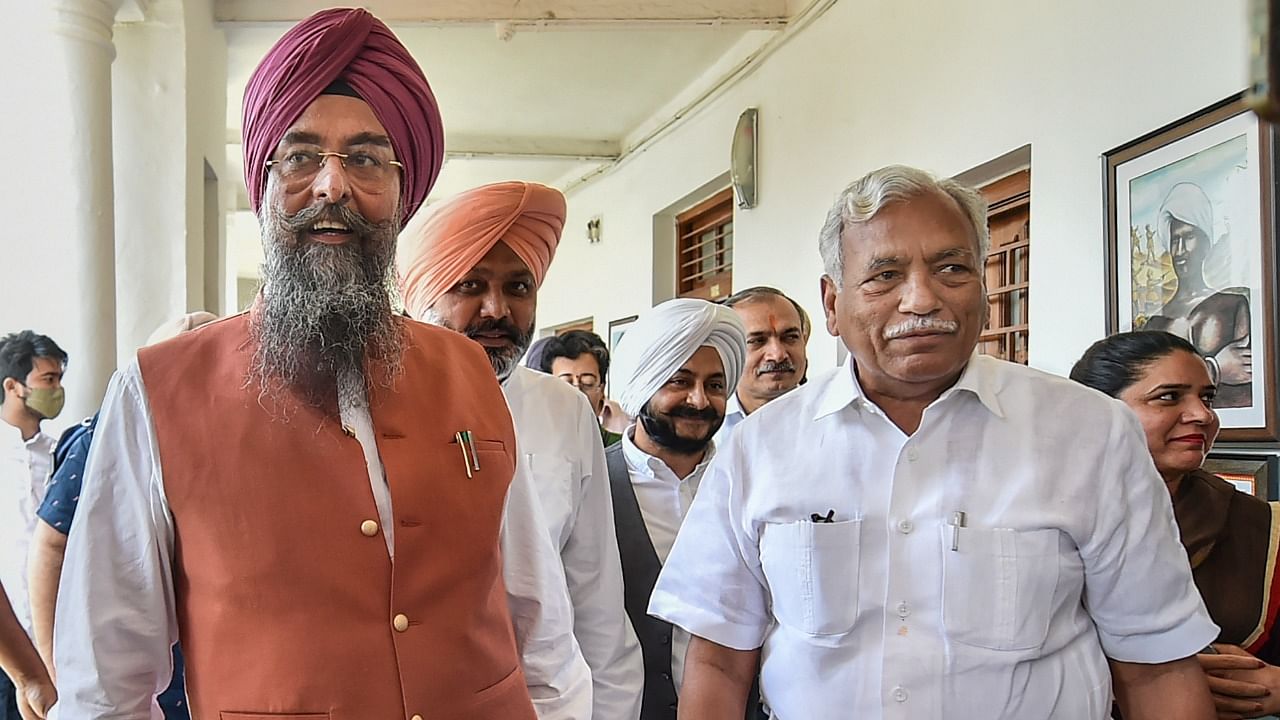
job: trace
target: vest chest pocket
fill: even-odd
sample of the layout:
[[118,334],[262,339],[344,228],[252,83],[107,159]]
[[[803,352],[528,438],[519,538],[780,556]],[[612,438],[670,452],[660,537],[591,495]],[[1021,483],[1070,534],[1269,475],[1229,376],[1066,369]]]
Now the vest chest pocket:
[[1038,649],[1046,640],[1059,574],[1059,531],[1053,529],[1028,531],[1008,529],[958,528],[955,551],[951,551],[954,527],[943,524],[943,621],[948,638],[964,644],[1001,651]]
[[844,634],[851,629],[856,619],[858,606],[858,578],[860,551],[860,519],[832,523],[803,522],[766,524],[760,538],[760,553],[762,568],[770,587],[774,614],[779,622],[803,633],[816,636]]

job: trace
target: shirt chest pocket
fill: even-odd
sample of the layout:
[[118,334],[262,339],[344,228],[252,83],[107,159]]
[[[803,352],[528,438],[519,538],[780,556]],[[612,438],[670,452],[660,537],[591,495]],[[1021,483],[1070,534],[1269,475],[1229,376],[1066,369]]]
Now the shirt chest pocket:
[[546,453],[527,453],[522,458],[528,463],[528,467],[550,535],[557,548],[562,550],[568,538],[572,523],[570,521],[576,514],[578,490],[581,480],[578,464],[565,456]]
[[760,553],[762,568],[770,587],[774,614],[780,623],[808,635],[835,635],[848,633],[857,617],[861,520],[830,522],[767,523],[760,539]]
[[1053,529],[1028,531],[1005,529],[955,528],[947,525],[942,527],[944,554],[943,619],[948,638],[957,642],[989,649],[1007,651],[1040,648],[1046,639],[1059,575],[1059,532]]

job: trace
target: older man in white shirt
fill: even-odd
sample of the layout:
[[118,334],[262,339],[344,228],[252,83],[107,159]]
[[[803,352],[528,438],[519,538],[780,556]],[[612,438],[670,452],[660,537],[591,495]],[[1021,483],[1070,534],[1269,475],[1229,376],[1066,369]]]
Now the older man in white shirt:
[[401,235],[398,255],[406,307],[415,318],[458,331],[482,345],[498,378],[516,430],[520,464],[532,478],[536,497],[561,561],[574,611],[574,633],[592,675],[593,717],[603,720],[635,720],[639,717],[643,678],[640,646],[624,611],[622,574],[601,438],[594,412],[585,397],[565,382],[517,364],[529,346],[535,322],[537,292],[552,259],[564,223],[565,201],[560,191],[536,183],[504,182],[474,188],[439,203],[413,220]]
[[1138,422],[1123,406],[1044,373],[973,354],[986,310],[982,268],[987,246],[985,204],[973,190],[911,168],[893,166],[870,173],[846,189],[829,215],[820,244],[827,272],[822,281],[828,330],[845,342],[854,361],[767,405],[741,424],[713,464],[656,588],[649,611],[693,632],[682,701],[690,719],[737,718],[758,658],[763,659],[761,692],[776,718],[1101,720],[1110,714],[1113,691],[1127,719],[1213,718],[1213,704],[1193,655],[1218,635],[1197,594],[1163,486],[1152,467]]
[[662,303],[640,317],[617,347],[612,370],[618,399],[625,412],[638,420],[606,451],[626,587],[627,611],[635,624],[645,656],[644,720],[676,720],[678,708],[677,690],[680,685],[689,635],[645,613],[654,583],[697,492],[702,477],[715,452],[714,435],[723,421],[727,399],[731,397],[745,361],[745,336],[741,322],[732,310],[699,299],[679,299]]

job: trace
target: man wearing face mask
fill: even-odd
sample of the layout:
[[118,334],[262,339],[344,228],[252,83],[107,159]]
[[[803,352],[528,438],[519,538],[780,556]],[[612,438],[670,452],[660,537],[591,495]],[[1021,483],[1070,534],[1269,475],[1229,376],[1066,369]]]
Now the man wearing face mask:
[[[742,372],[746,352],[744,327],[734,310],[698,299],[676,299],[661,304],[644,314],[631,326],[614,354],[612,369],[617,397],[624,411],[637,419],[606,452],[624,578],[626,607],[641,643],[645,668],[642,720],[676,720],[677,696],[689,635],[647,614],[650,594],[714,452],[713,437],[723,422],[726,404]],[[755,708],[749,705],[747,717],[754,717]]]
[[[15,615],[29,637],[34,638],[28,593],[27,570],[28,551],[36,520],[36,513],[46,493],[55,439],[41,431],[41,423],[58,415],[63,408],[64,394],[61,383],[68,355],[49,337],[25,330],[0,338],[0,373],[3,377],[3,403],[0,407],[0,454],[0,570],[0,584],[7,593]],[[0,720],[15,720],[19,718],[14,684],[0,671]]]
[[558,549],[574,611],[574,635],[591,670],[594,719],[635,720],[640,712],[641,682],[641,651],[623,610],[623,586],[602,446],[594,413],[581,394],[559,380],[517,364],[533,336],[538,291],[559,241],[567,205],[559,190],[535,183],[512,181],[491,184],[468,190],[433,206],[412,220],[401,235],[397,254],[406,308],[413,317],[466,335],[484,348],[501,386],[515,427],[520,465],[529,471],[554,546]]

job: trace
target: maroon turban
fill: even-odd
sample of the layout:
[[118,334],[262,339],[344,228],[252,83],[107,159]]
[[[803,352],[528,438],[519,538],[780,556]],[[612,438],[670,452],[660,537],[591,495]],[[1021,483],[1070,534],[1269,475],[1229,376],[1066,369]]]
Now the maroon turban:
[[242,125],[245,178],[253,211],[259,212],[265,187],[265,164],[288,129],[327,87],[339,79],[351,87],[370,107],[389,135],[396,157],[403,164],[402,223],[421,205],[438,176],[444,160],[443,126],[435,98],[418,64],[385,24],[363,9],[336,9],[320,11],[291,28],[269,51],[250,78],[245,93]]

